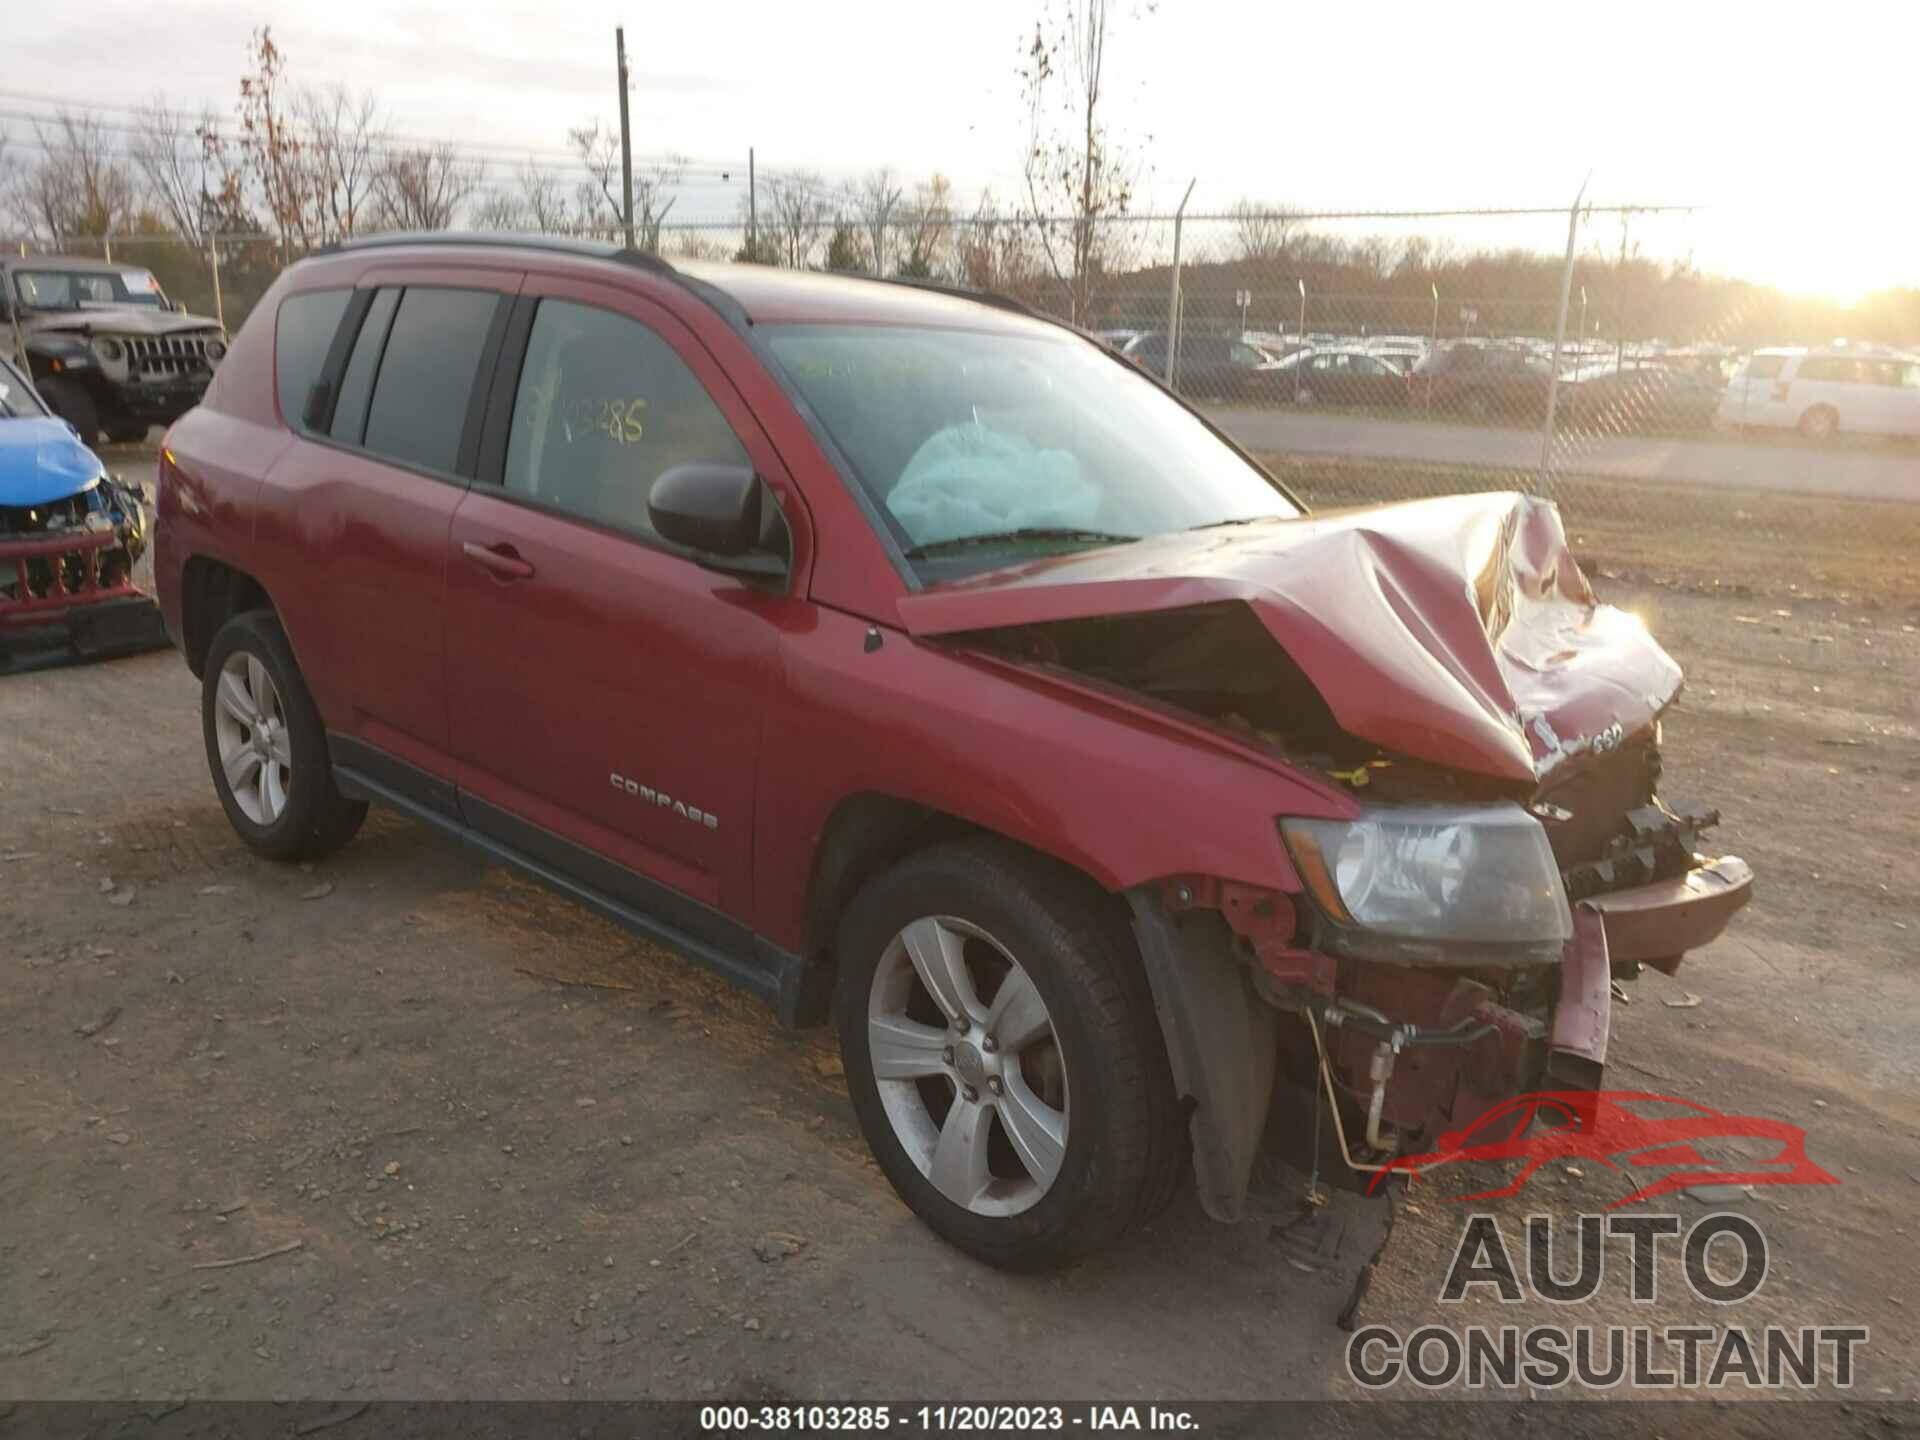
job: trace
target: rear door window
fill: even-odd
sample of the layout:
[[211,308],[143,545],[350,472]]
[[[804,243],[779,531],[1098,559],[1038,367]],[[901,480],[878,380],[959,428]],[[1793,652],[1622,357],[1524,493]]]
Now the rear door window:
[[353,292],[349,288],[296,293],[282,301],[275,321],[275,368],[279,407],[284,422],[292,428],[305,430],[304,415],[309,391],[320,376],[335,335]]
[[369,406],[363,444],[367,450],[388,459],[444,473],[454,473],[480,361],[491,324],[503,300],[494,292],[409,286],[402,294],[387,338]]

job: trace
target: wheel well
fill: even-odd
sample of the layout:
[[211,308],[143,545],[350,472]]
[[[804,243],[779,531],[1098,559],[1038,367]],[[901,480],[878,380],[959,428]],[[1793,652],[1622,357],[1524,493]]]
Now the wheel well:
[[183,573],[182,594],[183,649],[192,673],[199,677],[213,637],[230,617],[253,609],[274,609],[269,593],[252,576],[211,558],[196,555],[188,560]]
[[[841,913],[869,880],[912,854],[945,843],[970,838],[989,838],[1024,852],[1039,863],[1070,871],[1098,893],[1108,894],[1104,886],[1080,868],[1005,835],[942,810],[881,793],[866,792],[844,798],[831,815],[815,852],[808,894],[806,956],[820,998],[830,994],[834,964],[833,945]],[[799,1018],[798,1024],[823,1023],[825,1010]],[[1125,907],[1119,897],[1110,897],[1124,923]]]

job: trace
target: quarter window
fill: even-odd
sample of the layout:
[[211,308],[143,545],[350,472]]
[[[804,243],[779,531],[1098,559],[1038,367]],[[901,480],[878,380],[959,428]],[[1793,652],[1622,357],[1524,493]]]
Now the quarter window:
[[666,470],[687,463],[751,464],[745,449],[705,389],[669,345],[650,329],[629,317],[568,301],[544,300],[535,316],[517,389],[503,479],[505,490],[596,522],[652,536],[647,504],[654,481]]
[[392,460],[442,472],[454,472],[480,358],[500,297],[491,292],[432,288],[407,288],[399,303],[380,363],[368,413],[364,441],[365,449]]
[[284,421],[293,428],[305,430],[304,414],[310,388],[319,378],[330,347],[351,296],[351,290],[337,289],[297,293],[282,301],[276,319],[275,344],[275,367],[279,406]]

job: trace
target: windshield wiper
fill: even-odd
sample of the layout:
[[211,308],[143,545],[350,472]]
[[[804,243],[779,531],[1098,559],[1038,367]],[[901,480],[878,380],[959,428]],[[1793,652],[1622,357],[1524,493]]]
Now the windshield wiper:
[[959,536],[910,548],[904,552],[907,559],[921,559],[976,546],[1034,541],[1061,541],[1100,544],[1133,543],[1139,536],[1068,527],[1022,527],[1003,531]]
[[1272,515],[1256,515],[1252,516],[1230,518],[1207,523],[1187,528],[1191,531],[1249,525],[1283,517]]

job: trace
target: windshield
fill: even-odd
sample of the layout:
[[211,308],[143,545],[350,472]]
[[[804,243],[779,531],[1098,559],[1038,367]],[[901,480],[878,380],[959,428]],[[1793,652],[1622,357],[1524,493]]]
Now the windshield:
[[1273,483],[1156,386],[1100,348],[1068,334],[1031,337],[882,326],[770,326],[763,329],[775,356],[840,450],[922,579],[943,579],[1032,557],[1235,520],[1295,516],[1300,512]]
[[9,365],[0,360],[0,419],[31,418],[44,417],[47,413],[16,371]]
[[154,276],[146,270],[16,270],[14,278],[20,304],[36,309],[77,309],[89,305],[127,305],[161,308],[165,299]]

